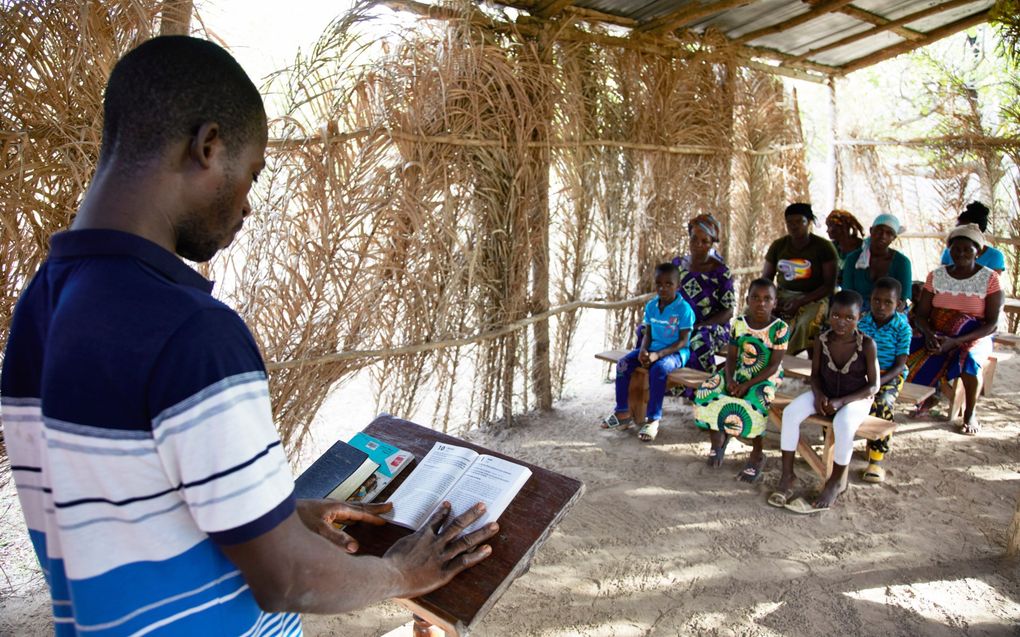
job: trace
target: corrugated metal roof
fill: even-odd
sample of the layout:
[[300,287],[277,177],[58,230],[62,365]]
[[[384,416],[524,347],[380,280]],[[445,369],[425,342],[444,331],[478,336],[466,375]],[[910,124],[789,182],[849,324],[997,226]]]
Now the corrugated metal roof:
[[[558,0],[513,0],[504,3],[548,16],[573,6],[635,21],[637,29],[657,33],[688,30],[700,33],[712,28],[748,47],[749,53],[787,68],[818,74],[848,72],[935,40],[985,20],[994,0],[802,0],[575,0],[569,3]],[[925,12],[913,22],[887,25],[919,13]],[[756,35],[762,28],[771,30]]]

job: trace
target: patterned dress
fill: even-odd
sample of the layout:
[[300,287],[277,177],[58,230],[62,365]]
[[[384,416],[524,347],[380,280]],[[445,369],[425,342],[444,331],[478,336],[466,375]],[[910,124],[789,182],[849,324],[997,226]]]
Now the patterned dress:
[[[782,378],[781,366],[772,376],[750,387],[744,398],[737,398],[727,395],[725,385],[725,370],[721,370],[703,383],[695,393],[694,403],[695,425],[702,429],[720,431],[747,438],[757,437],[765,431],[769,407],[775,396],[775,391]],[[729,342],[737,348],[737,357],[734,381],[745,382],[763,371],[770,363],[773,349],[776,356],[783,356],[790,336],[788,324],[777,318],[764,328],[754,329],[749,326],[744,317],[739,317],[735,322]]]
[[[690,255],[676,258],[672,261],[680,268],[680,294],[694,310],[696,326],[715,313],[735,307],[736,301],[733,279],[729,268],[721,262],[716,268],[704,273],[695,272],[690,269]],[[692,330],[690,337],[691,358],[686,366],[711,373],[716,372],[715,356],[724,350],[729,341],[730,324],[719,324],[699,325]]]

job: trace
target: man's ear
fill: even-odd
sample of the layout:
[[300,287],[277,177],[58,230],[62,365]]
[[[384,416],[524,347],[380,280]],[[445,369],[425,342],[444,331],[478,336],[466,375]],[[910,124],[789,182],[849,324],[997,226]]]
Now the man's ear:
[[191,143],[189,149],[189,157],[203,168],[209,167],[216,149],[223,143],[219,133],[219,125],[214,122],[204,122],[199,127],[195,134],[191,139]]

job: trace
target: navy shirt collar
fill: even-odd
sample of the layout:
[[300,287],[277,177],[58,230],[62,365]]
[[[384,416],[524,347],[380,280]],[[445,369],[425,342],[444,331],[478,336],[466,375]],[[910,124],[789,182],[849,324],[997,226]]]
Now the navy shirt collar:
[[176,283],[196,288],[207,293],[211,293],[213,284],[183,262],[180,258],[154,243],[137,235],[114,230],[102,229],[85,229],[64,231],[53,235],[50,242],[51,248],[50,258],[64,258],[110,256],[127,256],[140,260],[167,278]]

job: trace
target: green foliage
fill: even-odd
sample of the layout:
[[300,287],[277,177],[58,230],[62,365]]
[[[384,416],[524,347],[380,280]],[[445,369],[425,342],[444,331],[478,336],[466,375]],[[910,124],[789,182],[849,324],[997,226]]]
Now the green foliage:
[[998,28],[1001,41],[1001,47],[1004,57],[1010,61],[1014,66],[1020,66],[1020,0],[999,0],[991,12],[990,22]]

